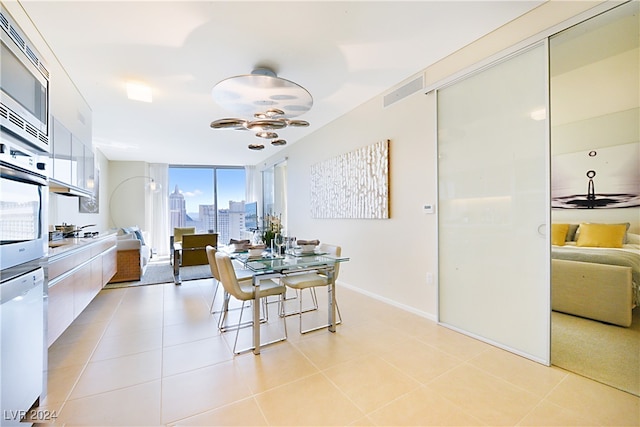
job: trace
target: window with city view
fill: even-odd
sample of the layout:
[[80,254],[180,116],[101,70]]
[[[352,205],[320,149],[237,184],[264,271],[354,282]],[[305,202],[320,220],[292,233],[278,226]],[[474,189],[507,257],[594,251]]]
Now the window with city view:
[[177,227],[195,227],[197,233],[218,232],[220,242],[228,242],[230,238],[237,239],[244,238],[246,234],[245,215],[245,171],[243,167],[169,166],[169,213],[170,231]]

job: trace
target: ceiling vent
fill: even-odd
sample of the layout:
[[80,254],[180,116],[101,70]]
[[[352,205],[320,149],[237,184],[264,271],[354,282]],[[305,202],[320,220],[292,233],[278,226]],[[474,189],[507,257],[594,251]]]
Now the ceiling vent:
[[384,96],[383,101],[383,106],[387,107],[398,101],[405,98],[410,95],[419,91],[423,90],[424,86],[424,79],[421,74],[420,76],[412,80],[407,83]]
[[16,25],[8,18],[8,13],[3,10],[0,13],[0,26],[7,34],[25,54],[47,80],[51,77],[49,71],[41,61],[36,51],[30,47],[21,34]]

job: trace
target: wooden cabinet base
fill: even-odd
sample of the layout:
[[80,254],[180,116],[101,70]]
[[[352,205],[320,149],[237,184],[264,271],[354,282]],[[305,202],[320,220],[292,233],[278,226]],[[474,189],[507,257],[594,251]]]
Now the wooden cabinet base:
[[109,282],[110,283],[133,281],[139,281],[142,273],[141,264],[141,258],[140,251],[132,249],[130,250],[121,250],[117,251],[117,272]]

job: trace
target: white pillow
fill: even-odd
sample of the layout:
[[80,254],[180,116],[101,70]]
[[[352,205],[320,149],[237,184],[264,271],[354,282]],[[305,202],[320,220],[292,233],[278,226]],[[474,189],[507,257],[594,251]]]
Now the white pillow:
[[627,239],[626,243],[631,244],[639,244],[640,246],[640,235],[638,234],[631,233],[627,233]]

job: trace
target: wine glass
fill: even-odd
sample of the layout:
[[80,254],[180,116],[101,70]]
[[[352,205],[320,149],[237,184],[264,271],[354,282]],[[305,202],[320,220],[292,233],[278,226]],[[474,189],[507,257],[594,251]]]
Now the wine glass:
[[274,243],[276,246],[278,250],[277,249],[277,253],[279,256],[282,252],[282,248],[285,243],[285,239],[284,237],[281,233],[277,233],[274,237]]

